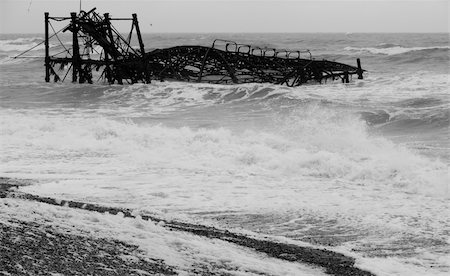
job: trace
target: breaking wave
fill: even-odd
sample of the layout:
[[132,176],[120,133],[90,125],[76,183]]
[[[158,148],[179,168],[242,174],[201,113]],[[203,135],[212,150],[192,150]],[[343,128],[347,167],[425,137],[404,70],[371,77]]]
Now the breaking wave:
[[[42,114],[25,115],[14,112],[3,112],[1,119],[3,150],[3,173],[22,171],[38,174],[89,174],[143,173],[155,170],[177,170],[181,172],[201,172],[207,175],[226,172],[232,175],[258,175],[270,177],[316,177],[320,179],[339,179],[353,182],[357,185],[372,185],[403,189],[407,192],[435,195],[446,195],[447,168],[445,164],[422,157],[385,139],[369,135],[366,124],[355,116],[312,104],[275,119],[276,128],[269,131],[250,130],[238,133],[226,128],[213,128],[169,127],[159,124],[136,122],[132,120],[117,120],[70,116],[65,118]],[[39,166],[43,157],[47,161]],[[27,145],[27,149],[23,151],[23,145]]]
[[381,124],[390,125],[396,125],[401,129],[410,131],[414,129],[422,131],[426,129],[439,129],[448,128],[450,125],[450,104],[440,99],[432,97],[427,98],[414,98],[398,102],[394,106],[388,110],[379,110],[365,111],[361,112],[361,117],[370,125],[377,125]]
[[404,47],[393,44],[385,44],[379,47],[346,47],[343,49],[347,51],[360,52],[367,52],[372,54],[383,55],[397,55],[406,53],[410,52],[421,51],[426,51],[443,50],[448,51],[450,48],[450,46],[442,46],[420,47]]
[[[6,40],[0,40],[0,51],[7,52],[21,51],[25,51],[33,47],[34,47],[43,42],[43,38],[37,37],[31,37],[29,38],[21,38]],[[43,50],[44,48],[44,44],[42,44],[35,48],[33,49],[35,50]]]

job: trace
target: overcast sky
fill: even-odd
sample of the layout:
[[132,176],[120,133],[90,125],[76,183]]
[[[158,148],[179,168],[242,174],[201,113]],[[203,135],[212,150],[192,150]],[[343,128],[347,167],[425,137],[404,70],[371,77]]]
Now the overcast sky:
[[[313,1],[295,0],[260,1],[256,0],[206,0],[202,1],[182,0],[167,0],[163,1],[149,0],[131,0],[127,1],[107,0],[81,0],[82,10],[88,10],[95,6],[100,13],[108,12],[114,17],[128,17],[137,12],[142,32],[146,33],[155,32],[296,32],[449,32],[449,17],[450,9],[448,0],[402,0],[398,1],[376,0],[343,1],[339,0],[317,0]],[[43,14],[46,10],[53,16],[68,16],[71,11],[79,11],[80,0],[0,0],[0,33],[42,33],[44,28],[43,19]]]

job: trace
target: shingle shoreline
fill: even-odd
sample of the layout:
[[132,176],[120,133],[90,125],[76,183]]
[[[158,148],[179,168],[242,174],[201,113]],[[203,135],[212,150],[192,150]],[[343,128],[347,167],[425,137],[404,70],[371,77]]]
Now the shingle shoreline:
[[[358,268],[354,266],[355,262],[353,258],[343,254],[324,249],[320,249],[255,238],[241,234],[231,232],[213,227],[169,220],[152,216],[142,215],[142,220],[149,220],[157,223],[162,222],[165,229],[187,232],[200,236],[222,240],[242,246],[247,247],[266,254],[272,257],[289,261],[309,264],[323,268],[327,274],[349,276],[355,275],[368,276],[373,274]],[[109,207],[86,203],[73,201],[59,200],[52,198],[39,196],[17,192],[9,191],[10,187],[17,186],[13,183],[0,183],[0,197],[18,198],[60,206],[97,212],[115,214],[122,213],[124,217],[134,218],[135,216],[131,209]]]
[[157,259],[143,258],[138,252],[138,247],[112,239],[98,239],[90,237],[61,233],[37,223],[14,220],[7,223],[8,225],[0,223],[0,275],[111,275],[176,275],[173,269],[162,261]]

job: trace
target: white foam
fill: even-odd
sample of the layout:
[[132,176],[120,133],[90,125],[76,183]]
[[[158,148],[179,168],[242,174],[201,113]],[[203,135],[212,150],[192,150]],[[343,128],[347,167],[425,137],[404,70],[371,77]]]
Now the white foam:
[[[11,122],[11,112],[2,116],[3,141],[4,149],[9,152],[4,157],[15,161],[5,163],[4,170],[17,170],[17,165],[31,173],[42,171],[42,167],[36,164],[31,167],[24,164],[50,156],[46,162],[54,162],[54,173],[68,173],[75,171],[91,174],[108,173],[117,169],[143,172],[152,167],[191,171],[203,171],[214,172],[219,168],[224,171],[276,176],[290,175],[299,176],[317,176],[369,183],[385,183],[390,186],[395,185],[404,187],[405,191],[446,196],[448,189],[446,182],[446,166],[438,162],[433,162],[411,152],[384,139],[368,136],[364,123],[349,115],[341,114],[313,105],[296,111],[288,116],[279,117],[277,132],[281,134],[249,131],[239,135],[225,128],[194,130],[188,127],[170,128],[159,125],[137,125],[131,122],[119,122],[105,119],[89,118],[62,118],[44,115],[30,117],[17,114]],[[100,167],[96,172],[91,166],[99,162]],[[67,166],[65,162],[75,162],[77,166]],[[63,161],[61,165],[56,164]]]
[[53,230],[78,235],[91,235],[97,238],[115,239],[136,245],[144,252],[143,257],[161,259],[168,265],[173,266],[180,275],[190,275],[202,267],[210,267],[213,272],[218,272],[229,275],[260,275],[264,274],[277,275],[324,275],[320,268],[312,268],[302,264],[288,262],[268,257],[264,255],[226,242],[200,237],[187,233],[166,230],[160,225],[155,225],[153,222],[119,216],[52,206],[44,204],[8,199],[0,199],[0,222],[15,225],[10,220],[20,220],[40,223],[47,226],[51,226]]

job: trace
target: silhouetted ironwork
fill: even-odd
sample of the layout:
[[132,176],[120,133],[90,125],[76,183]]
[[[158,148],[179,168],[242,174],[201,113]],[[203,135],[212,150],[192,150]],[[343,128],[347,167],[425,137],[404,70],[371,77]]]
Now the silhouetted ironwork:
[[[262,48],[230,41],[216,39],[211,47],[199,46],[179,46],[145,52],[136,14],[129,18],[111,18],[107,12],[102,16],[95,12],[95,8],[88,12],[72,13],[70,17],[51,17],[45,12],[45,63],[46,73],[45,80],[50,82],[50,76],[54,75],[54,81],[64,81],[71,70],[72,81],[82,83],[93,83],[94,72],[98,72],[98,80],[103,80],[111,84],[116,83],[120,84],[141,82],[148,83],[152,80],[169,80],[223,84],[252,83],[271,83],[290,86],[297,86],[310,82],[322,82],[329,79],[340,79],[344,82],[349,82],[349,78],[356,73],[361,80],[364,74],[358,58],[356,67],[341,63],[330,61],[313,59],[309,50],[298,51],[280,50],[269,48]],[[62,21],[70,19],[70,23],[61,32],[72,32],[72,47],[66,47],[58,37],[59,30],[49,37],[49,24],[52,28],[51,20]],[[131,22],[131,29],[127,38],[123,37],[110,23],[114,20],[127,20]],[[65,50],[59,53],[51,55],[49,49],[49,38],[56,37]],[[131,44],[134,33],[140,46],[134,48]],[[55,70],[57,64],[65,76],[61,77]]]

